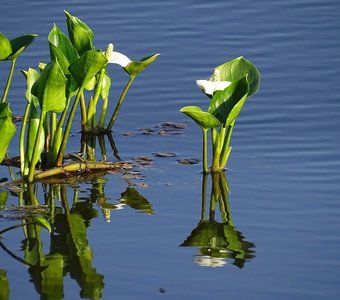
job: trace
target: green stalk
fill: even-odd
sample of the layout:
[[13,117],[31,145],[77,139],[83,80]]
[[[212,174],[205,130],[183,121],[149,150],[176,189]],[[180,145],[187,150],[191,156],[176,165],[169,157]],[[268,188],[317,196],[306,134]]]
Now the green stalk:
[[50,113],[50,144],[51,144],[54,138],[54,133],[56,132],[57,122],[57,118],[56,113],[52,113],[54,112]]
[[13,59],[11,63],[11,67],[8,77],[5,89],[2,97],[2,101],[1,101],[2,103],[6,102],[6,100],[9,90],[11,84],[14,71],[15,63],[16,63],[16,59]]
[[111,131],[116,119],[121,105],[133,81],[136,77],[136,75],[133,76],[131,76],[124,89],[119,99],[114,111],[112,115],[109,123],[106,130]]
[[205,213],[206,199],[206,195],[207,179],[207,174],[203,174],[202,179],[202,198],[201,215],[201,220],[204,220],[205,218]]
[[[84,132],[86,131],[87,116],[86,107],[85,99],[83,91],[83,88],[81,91],[80,100],[81,118],[81,131]],[[77,98],[79,93],[78,91]]]
[[84,87],[80,87],[78,92],[73,104],[72,108],[69,115],[64,134],[62,140],[60,148],[58,154],[56,162],[56,166],[61,166],[63,161],[64,153],[66,149],[67,142],[70,132],[73,120],[78,103],[80,98],[82,98],[81,95],[83,95],[83,91]]
[[227,132],[226,135],[226,139],[222,150],[221,157],[220,165],[222,169],[224,169],[228,161],[229,156],[231,152],[230,142],[235,122],[233,122],[229,127]]
[[[210,170],[213,172],[218,172],[222,170],[220,163],[220,160],[223,147],[225,139],[226,133],[226,128],[222,126],[221,125],[219,134],[217,136],[217,132],[214,133],[215,136],[216,134],[215,141],[213,157],[212,169]],[[213,128],[212,130],[214,131],[217,129]]]
[[203,136],[203,151],[202,155],[203,165],[203,173],[206,174],[209,172],[208,165],[207,148],[207,133],[208,129],[202,128]]
[[38,151],[39,144],[39,140],[41,136],[43,128],[44,121],[46,113],[42,111],[40,116],[40,120],[37,135],[35,141],[32,157],[31,164],[29,167],[28,181],[29,183],[33,182],[34,178],[35,167],[40,158],[40,154]]
[[24,165],[27,165],[27,161],[25,159],[25,134],[27,123],[27,121],[30,109],[31,104],[32,103],[28,102],[26,107],[22,124],[20,135],[19,150],[20,148],[20,162],[21,166],[20,168],[22,177],[24,175],[26,166]]
[[104,129],[106,116],[108,105],[108,98],[107,96],[104,100],[103,98],[103,104],[102,109],[98,123],[97,127],[101,129]]

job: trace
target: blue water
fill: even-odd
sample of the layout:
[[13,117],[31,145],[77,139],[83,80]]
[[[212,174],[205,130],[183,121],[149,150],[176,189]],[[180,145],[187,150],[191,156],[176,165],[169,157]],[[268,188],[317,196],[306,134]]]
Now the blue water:
[[[163,2],[153,0],[135,1],[41,1],[3,0],[1,4],[0,31],[11,38],[27,33],[38,33],[39,37],[18,60],[16,69],[27,69],[49,59],[46,38],[54,23],[65,30],[64,8],[83,20],[95,31],[95,46],[103,49],[112,41],[117,49],[136,59],[154,53],[162,53],[156,62],[136,79],[122,108],[113,133],[116,143],[123,160],[145,155],[154,159],[154,166],[141,169],[144,180],[132,180],[136,189],[150,204],[155,214],[150,215],[126,205],[123,210],[111,210],[111,223],[105,222],[99,204],[93,203],[98,216],[92,219],[87,231],[87,240],[93,254],[92,265],[105,283],[100,293],[102,299],[216,299],[220,298],[291,299],[338,299],[340,295],[340,236],[340,151],[340,87],[340,2],[335,0],[271,1],[267,0],[211,1],[178,0]],[[206,98],[195,85],[195,80],[209,77],[214,67],[241,55],[252,61],[262,73],[261,90],[247,102],[237,122],[231,143],[233,147],[226,174],[230,188],[229,202],[233,228],[244,236],[244,240],[252,244],[250,255],[242,268],[236,267],[234,258],[216,260],[219,267],[205,267],[196,263],[202,247],[179,247],[198,225],[201,217],[201,164],[185,166],[176,163],[181,158],[201,158],[201,133],[194,123],[177,111],[185,105],[206,106]],[[33,283],[27,267],[2,251],[0,255],[0,269],[5,271],[10,290],[10,299],[39,299],[39,289]],[[129,184],[119,175],[107,175],[105,189],[106,202],[117,203]],[[142,135],[139,129],[167,122],[189,122],[179,135]],[[9,97],[14,115],[23,114],[25,83],[17,70]],[[79,299],[82,295],[79,283],[66,271],[63,283],[63,299]],[[0,240],[20,258],[24,255],[22,248],[23,232],[17,229],[18,235],[6,233]],[[117,97],[126,76],[113,67],[113,98]],[[85,201],[90,197],[92,182],[88,181],[79,185],[81,200]],[[0,63],[0,87],[6,80],[8,64]],[[178,156],[166,158],[156,157],[151,153],[161,151],[174,152]],[[78,149],[78,128],[73,128],[74,135],[69,151]],[[9,217],[0,219],[1,229],[19,222]],[[48,253],[50,242],[48,234],[43,231],[44,253]],[[9,178],[8,168],[0,167],[0,178]],[[17,155],[17,139],[9,150],[11,155]],[[17,197],[10,196],[8,206],[17,204]],[[72,201],[73,187],[68,186],[68,200]],[[128,138],[122,134],[130,131],[137,134]],[[207,198],[208,203],[211,183],[208,178]],[[217,208],[216,219],[220,222],[221,214]]]

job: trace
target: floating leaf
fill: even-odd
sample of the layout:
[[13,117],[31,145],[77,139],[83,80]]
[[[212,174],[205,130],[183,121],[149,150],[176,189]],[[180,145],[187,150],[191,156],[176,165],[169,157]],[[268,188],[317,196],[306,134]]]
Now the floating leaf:
[[240,57],[225,63],[215,68],[213,76],[208,80],[213,81],[228,81],[232,82],[240,80],[242,78],[247,76],[249,86],[249,90],[248,97],[252,96],[254,94],[258,91],[260,84],[260,74],[258,70],[255,65],[241,56]]
[[217,91],[214,95],[210,103],[209,107],[208,112],[216,117],[220,122],[226,126],[230,125],[236,118],[239,114],[246,99],[248,95],[249,89],[248,83],[246,77],[245,77],[235,82],[234,82],[223,91]]
[[12,113],[9,107],[9,103],[0,103],[0,130],[1,134],[0,153],[0,163],[1,163],[5,156],[10,142],[14,135],[16,131],[16,128],[12,121]]
[[175,157],[176,155],[175,153],[169,152],[157,152],[153,153],[155,156],[162,157]]
[[154,54],[150,56],[144,58],[139,61],[133,61],[131,62],[124,68],[127,73],[131,76],[136,76],[141,72],[145,70],[149,65],[155,61],[159,54]]
[[4,60],[12,53],[12,49],[10,41],[8,40],[6,36],[4,36],[0,31],[0,60]]
[[220,126],[221,125],[219,120],[213,115],[211,113],[202,111],[199,107],[195,106],[185,106],[187,107],[183,107],[180,111],[185,114],[191,118],[203,129],[215,128]]
[[31,34],[27,35],[24,35],[16,38],[10,41],[12,49],[12,53],[7,57],[7,60],[14,60],[32,43],[37,35],[35,34]]
[[78,18],[74,16],[72,16],[69,12],[65,11],[64,11],[66,15],[67,19],[67,26],[70,40],[74,47],[77,51],[79,55],[81,55],[87,51],[92,50],[94,49],[93,44],[94,35],[91,29],[82,21]]

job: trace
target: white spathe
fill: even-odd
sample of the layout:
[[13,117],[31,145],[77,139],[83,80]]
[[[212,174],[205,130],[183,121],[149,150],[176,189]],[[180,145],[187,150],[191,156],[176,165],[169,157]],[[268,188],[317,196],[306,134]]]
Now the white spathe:
[[105,53],[104,53],[107,59],[108,59],[108,63],[118,64],[124,68],[125,67],[131,62],[132,62],[127,56],[119,52],[115,51],[113,51],[113,44],[109,44],[107,49]]
[[201,90],[206,94],[209,95],[213,95],[214,92],[219,90],[223,90],[228,87],[231,83],[232,82],[226,81],[221,81],[215,82],[207,80],[196,80],[196,83]]

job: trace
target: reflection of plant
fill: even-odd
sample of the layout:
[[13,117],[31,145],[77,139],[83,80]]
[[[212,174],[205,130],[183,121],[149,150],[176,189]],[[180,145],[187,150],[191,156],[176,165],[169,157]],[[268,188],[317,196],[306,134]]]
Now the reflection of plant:
[[197,83],[200,89],[211,99],[207,113],[196,106],[189,106],[183,107],[180,111],[194,120],[202,130],[203,134],[203,172],[208,174],[207,141],[207,137],[209,128],[211,132],[213,156],[211,168],[211,172],[218,172],[224,170],[231,152],[230,141],[236,119],[240,112],[247,98],[256,93],[259,87],[260,81],[260,74],[256,67],[249,61],[240,57],[216,67],[213,74],[209,80],[198,80]]
[[[150,203],[134,189],[129,186],[121,195],[119,203],[110,203],[105,194],[106,179],[94,176],[89,197],[85,199],[80,193],[80,187],[74,187],[72,201],[68,199],[67,185],[57,184],[41,184],[44,192],[44,204],[39,203],[38,184],[33,185],[25,184],[18,195],[20,206],[10,208],[16,212],[16,218],[22,218],[22,223],[0,230],[0,238],[16,228],[23,228],[24,238],[22,242],[23,258],[17,256],[4,246],[4,239],[0,239],[0,247],[14,258],[28,266],[29,273],[38,293],[45,299],[60,299],[64,297],[63,292],[64,278],[67,274],[79,284],[81,298],[96,299],[101,298],[104,285],[104,278],[92,265],[93,253],[87,238],[87,232],[91,220],[98,217],[98,211],[94,205],[98,205],[103,213],[105,220],[109,222],[112,211],[122,208],[126,205],[141,212],[152,214],[153,209]],[[48,253],[44,253],[44,245],[42,231],[43,227],[50,231]],[[0,192],[0,209],[6,208],[9,192]],[[0,271],[0,286],[6,284],[5,274]],[[0,293],[5,290],[0,289]]]
[[10,292],[9,283],[7,277],[6,271],[0,269],[0,299],[4,300],[8,300],[9,298],[9,290]]
[[[200,248],[200,255],[195,257],[195,262],[203,266],[223,266],[228,258],[234,259],[233,264],[242,269],[246,261],[254,257],[252,248],[255,246],[253,243],[245,241],[241,233],[237,231],[232,221],[228,200],[229,187],[224,173],[221,172],[212,174],[212,186],[209,213],[209,218],[205,217],[206,202],[205,198],[207,179],[206,175],[203,175],[202,190],[202,205],[201,218],[197,226],[180,246],[192,246]],[[218,203],[221,214],[221,222],[215,221],[216,205]]]

